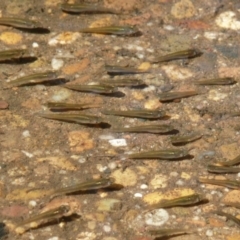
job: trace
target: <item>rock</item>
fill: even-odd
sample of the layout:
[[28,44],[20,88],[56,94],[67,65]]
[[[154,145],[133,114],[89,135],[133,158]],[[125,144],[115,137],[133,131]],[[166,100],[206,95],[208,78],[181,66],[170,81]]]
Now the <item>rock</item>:
[[176,18],[181,19],[185,18],[189,18],[195,15],[196,10],[193,4],[190,0],[182,0],[173,5],[173,6],[171,10],[171,14]]
[[19,33],[9,32],[3,32],[0,36],[0,40],[6,44],[11,45],[15,45],[21,42],[22,40],[22,35],[18,34]]
[[128,168],[125,170],[119,169],[115,171],[111,174],[111,178],[112,176],[115,180],[115,183],[118,184],[122,185],[126,187],[128,186],[132,186],[136,185],[137,181],[137,176],[135,172]]

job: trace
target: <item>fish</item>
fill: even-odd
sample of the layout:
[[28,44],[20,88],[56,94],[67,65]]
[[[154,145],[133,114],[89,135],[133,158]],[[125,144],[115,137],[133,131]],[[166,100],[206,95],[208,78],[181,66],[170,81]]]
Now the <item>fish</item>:
[[162,118],[166,116],[164,111],[154,110],[148,110],[142,109],[144,110],[127,110],[123,111],[119,110],[103,110],[102,113],[106,115],[111,115],[127,117],[137,118],[150,119],[158,119]]
[[172,235],[189,234],[193,233],[192,231],[182,228],[177,228],[169,229],[171,228],[167,229],[161,228],[159,229],[149,229],[147,230],[150,235],[153,235],[158,237],[159,238],[167,237]]
[[184,59],[189,59],[197,57],[202,55],[203,53],[197,49],[193,49],[195,48],[191,49],[188,49],[172,53],[166,55],[161,57],[156,58],[151,61],[152,63],[167,62],[175,60]]
[[42,25],[38,22],[31,20],[23,18],[7,17],[3,17],[1,18],[0,19],[0,25],[4,25],[13,27],[17,28],[28,29],[34,29],[42,27],[40,26]]
[[70,13],[106,13],[117,14],[117,12],[111,9],[102,7],[102,6],[90,4],[84,3],[77,3],[73,4],[65,3],[61,5],[61,7],[62,11]]
[[240,189],[240,181],[227,179],[223,180],[213,179],[200,178],[197,180],[201,183],[203,183],[217,185],[225,187],[232,189]]
[[18,59],[23,58],[27,51],[26,49],[11,49],[9,50],[0,51],[0,62],[5,61],[9,61]]
[[185,157],[189,155],[187,150],[181,149],[166,149],[164,150],[155,150],[146,152],[142,152],[138,153],[128,154],[128,158],[131,159],[156,159],[169,160],[173,160]]
[[46,106],[50,109],[54,111],[62,111],[75,110],[79,110],[98,107],[100,106],[98,104],[90,103],[80,103],[76,104],[72,103],[58,102],[47,102]]
[[236,168],[227,166],[222,166],[209,164],[207,167],[207,171],[213,173],[236,173],[240,172],[240,168]]
[[116,35],[121,36],[121,35],[125,36],[129,36],[137,34],[140,32],[136,27],[132,26],[127,26],[127,25],[125,26],[107,26],[103,27],[87,28],[80,29],[79,32],[84,33],[93,33],[111,35]]
[[237,224],[239,227],[240,225],[240,219],[228,213],[226,213],[220,210],[213,212],[216,213],[218,215],[223,216],[227,218],[227,220],[231,220]]
[[172,101],[177,99],[186,98],[192,96],[200,94],[196,91],[185,91],[183,92],[165,92],[161,93],[158,95],[161,102]]
[[231,166],[238,165],[240,162],[240,155],[238,155],[238,156],[231,160],[224,162],[218,162],[218,164],[225,166]]
[[47,72],[36,73],[26,76],[18,78],[7,83],[12,86],[20,86],[30,84],[34,84],[41,83],[46,81],[55,80],[58,78],[57,73],[53,71],[45,71]]
[[[51,221],[54,219],[58,219],[62,217],[68,213],[70,209],[71,208],[67,205],[61,205],[61,206],[49,210],[33,216],[23,221],[19,224],[17,226],[15,230],[18,234],[22,234],[27,231],[27,230],[32,228],[36,228],[43,224]],[[29,226],[26,226],[27,225]]]
[[156,204],[150,205],[149,208],[150,210],[164,208],[170,208],[180,206],[186,206],[196,204],[203,201],[205,199],[199,194],[195,193],[190,195],[180,197],[173,199],[165,199]]
[[187,135],[182,135],[174,136],[170,138],[171,142],[173,145],[176,144],[185,144],[196,140],[201,138],[203,136],[200,134],[196,133],[192,133]]
[[142,80],[136,79],[121,79],[117,80],[101,80],[102,85],[103,84],[110,85],[117,87],[135,87],[139,86],[144,85],[144,82]]
[[110,65],[105,65],[105,68],[108,74],[113,75],[130,74],[136,74],[149,73],[149,71],[148,70],[138,69],[140,68],[125,67]]
[[113,185],[114,181],[114,179],[112,178],[102,178],[98,179],[92,179],[85,182],[79,183],[71,186],[58,189],[53,192],[53,195],[63,195],[68,194],[85,191],[95,190],[109,187],[109,186]]
[[116,128],[112,130],[115,132],[122,132],[139,133],[167,133],[171,132],[175,130],[173,126],[164,124],[151,124],[147,125],[140,125],[132,127],[122,128]]
[[200,85],[231,85],[236,83],[235,79],[231,77],[226,77],[224,78],[220,78],[210,79],[202,80],[195,82],[195,84]]
[[70,84],[68,85],[64,85],[64,87],[72,90],[83,92],[88,92],[100,94],[112,94],[118,91],[117,90],[114,86],[102,84],[90,85],[76,85]]
[[80,124],[87,124],[85,125],[92,124],[99,124],[103,121],[102,120],[100,117],[92,115],[80,114],[62,114],[46,113],[42,113],[37,115],[40,116],[40,117],[49,119],[62,121],[67,122],[72,122]]

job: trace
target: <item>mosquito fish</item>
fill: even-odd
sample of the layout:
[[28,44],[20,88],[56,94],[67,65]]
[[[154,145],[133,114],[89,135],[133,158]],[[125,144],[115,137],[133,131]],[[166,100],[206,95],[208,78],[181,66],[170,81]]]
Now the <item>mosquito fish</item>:
[[67,194],[73,193],[77,192],[95,190],[109,187],[110,186],[114,183],[114,180],[111,178],[103,178],[101,179],[95,179],[89,180],[85,182],[81,183],[71,186],[58,189],[52,193],[54,194],[52,195]]
[[121,132],[138,133],[167,133],[172,131],[175,130],[173,126],[169,125],[161,124],[163,125],[157,124],[150,124],[148,125],[141,125],[133,127],[123,128],[117,128],[112,130],[115,132]]
[[149,71],[148,70],[144,70],[136,68],[126,67],[116,66],[110,65],[106,65],[105,67],[108,74],[112,75],[123,74],[134,74],[149,73]]
[[119,35],[133,35],[137,33],[139,33],[139,31],[136,27],[132,26],[105,26],[105,27],[87,28],[80,29],[79,31],[83,33],[93,33],[102,34]]
[[106,8],[98,6],[100,5],[95,5],[84,3],[80,3],[72,4],[64,3],[66,4],[62,4],[61,7],[62,11],[68,12],[71,13],[111,13],[113,14],[118,13],[113,10]]
[[147,110],[143,109],[145,110],[128,110],[124,111],[110,110],[103,110],[102,113],[106,115],[111,115],[127,117],[139,118],[148,119],[158,119],[166,116],[165,113],[165,112],[157,110]]
[[215,212],[217,215],[223,216],[227,218],[227,220],[231,220],[236,223],[236,224],[240,226],[240,219],[230,214],[224,212],[220,210],[219,210]]
[[180,197],[173,199],[165,199],[160,202],[156,204],[154,204],[150,206],[150,210],[162,208],[170,208],[178,206],[186,206],[195,204],[200,202],[203,201],[203,197],[201,195],[197,194],[191,194],[186,196]]
[[142,80],[136,79],[120,79],[118,80],[101,80],[102,85],[103,84],[110,85],[118,87],[133,87],[144,85],[144,82]]
[[34,21],[27,19],[20,18],[8,17],[3,17],[1,18],[0,19],[0,25],[4,25],[13,27],[17,28],[28,29],[35,29],[40,27],[41,26],[39,22]]
[[155,60],[151,61],[154,63],[163,62],[167,62],[175,60],[184,59],[189,59],[197,57],[202,55],[202,51],[201,53],[198,49],[188,49],[186,50],[180,51],[169,54],[166,55],[155,59]]
[[192,133],[194,134],[184,135],[174,136],[170,138],[172,144],[183,144],[191,142],[201,138],[203,136],[201,135],[196,133]]
[[225,77],[227,78],[222,78],[210,79],[202,80],[195,82],[195,84],[202,85],[231,85],[236,83],[235,79],[230,77]]
[[187,150],[173,149],[168,149],[164,150],[160,150],[144,152],[130,154],[129,153],[128,158],[133,159],[158,159],[173,160],[181,158],[188,156],[188,152]]
[[233,166],[239,164],[240,164],[240,155],[237,156],[237,157],[229,161],[223,162],[217,162],[221,165],[226,166]]
[[172,235],[185,234],[189,234],[194,233],[190,231],[182,228],[177,229],[177,228],[175,229],[149,229],[148,232],[152,235],[157,236],[159,238],[168,237],[166,236]]
[[0,51],[0,61],[6,61],[22,58],[27,51],[24,49],[12,49],[10,50]]
[[207,171],[209,172],[216,173],[238,173],[240,172],[240,168],[236,168],[227,166],[223,166],[213,165],[209,164],[207,167]]
[[84,92],[89,92],[101,94],[111,94],[116,92],[118,90],[114,87],[109,85],[100,84],[96,85],[76,85],[68,84],[70,85],[65,85],[63,86],[69,89]]
[[62,121],[69,122],[73,122],[81,124],[98,124],[102,122],[102,120],[100,117],[91,115],[79,114],[63,114],[45,113],[41,113],[43,114],[39,114],[39,116],[45,118],[49,119]]
[[24,85],[31,84],[39,83],[52,80],[56,80],[57,78],[57,73],[53,71],[46,71],[48,72],[36,73],[13,80],[8,83],[9,84],[12,86],[20,86]]
[[91,108],[99,107],[99,105],[92,103],[85,103],[75,104],[71,103],[57,102],[47,102],[47,107],[51,109],[52,110],[66,111],[67,110],[79,110]]
[[233,189],[240,189],[240,181],[234,180],[225,179],[227,180],[208,179],[204,178],[199,178],[199,182],[209,184],[217,185],[230,188]]
[[[66,205],[62,205],[58,207],[41,213],[37,215],[31,217],[25,220],[17,226],[15,230],[18,234],[22,234],[28,230],[28,229],[35,228],[39,227],[41,224],[52,221],[53,219],[57,219],[62,217],[67,213],[69,212],[70,207]],[[24,226],[28,224],[30,225],[28,226]]]
[[172,101],[176,99],[186,98],[192,96],[200,94],[196,91],[187,91],[185,92],[168,92],[160,93],[159,96],[161,102],[170,101]]

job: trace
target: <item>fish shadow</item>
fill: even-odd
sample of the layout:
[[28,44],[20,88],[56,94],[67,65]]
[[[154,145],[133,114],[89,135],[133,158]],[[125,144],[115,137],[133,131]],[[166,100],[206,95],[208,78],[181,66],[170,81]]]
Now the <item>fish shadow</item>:
[[42,27],[38,27],[38,28],[31,29],[17,28],[18,29],[24,32],[36,34],[49,34],[51,31],[47,28]]
[[8,60],[4,60],[0,62],[0,63],[7,64],[24,64],[31,63],[37,60],[39,58],[35,57],[21,57],[23,58]]

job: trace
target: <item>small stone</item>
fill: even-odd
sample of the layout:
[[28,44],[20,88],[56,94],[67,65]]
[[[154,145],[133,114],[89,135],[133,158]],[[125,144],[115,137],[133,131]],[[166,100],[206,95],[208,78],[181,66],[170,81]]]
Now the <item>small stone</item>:
[[39,46],[40,45],[36,42],[32,43],[32,45],[33,48],[38,48]]
[[211,230],[207,230],[206,232],[206,236],[210,237],[213,236],[213,231]]
[[135,172],[128,168],[124,171],[123,171],[120,169],[118,169],[111,174],[111,178],[112,176],[115,180],[115,183],[118,184],[120,184],[126,187],[128,186],[132,186],[136,185],[137,181],[137,176]]
[[165,71],[165,72],[170,79],[174,81],[178,81],[188,79],[192,77],[193,77],[193,73],[187,68],[180,67],[176,65],[168,65],[166,66],[162,66],[162,70]]
[[104,231],[108,233],[111,231],[111,227],[107,225],[104,225],[103,228]]
[[144,196],[140,193],[135,193],[134,196],[136,198],[142,198]]
[[221,93],[217,90],[210,90],[208,93],[208,99],[216,101],[219,101],[224,99],[229,95],[225,93]]
[[151,211],[153,212],[149,212],[144,215],[145,221],[145,222],[147,225],[156,226],[160,226],[166,223],[169,219],[169,215],[167,211],[163,209],[158,209],[156,210]]
[[84,70],[89,66],[90,62],[91,61],[87,58],[84,59],[79,62],[75,63],[74,63],[67,65],[66,66],[62,68],[63,73],[69,75],[70,75],[80,72]]
[[6,101],[2,100],[0,100],[0,110],[3,109],[7,109],[9,105],[8,104]]
[[89,229],[94,230],[96,227],[96,221],[89,221],[88,224],[87,224]]
[[240,190],[231,190],[233,191],[229,191],[225,196],[222,201],[224,202],[222,203],[239,203],[240,205],[240,197],[239,199],[240,194]]
[[144,184],[143,184],[139,187],[142,189],[147,189],[148,187],[148,185]]
[[236,30],[240,30],[240,20],[239,22],[236,18],[236,13],[235,13],[231,11],[227,11],[218,15],[215,21],[216,24],[220,27],[227,29]]
[[113,140],[109,140],[109,142],[112,146],[116,147],[120,147],[127,146],[127,143],[125,139],[111,139]]
[[10,45],[14,45],[21,42],[22,40],[22,35],[18,34],[19,33],[9,32],[3,32],[0,36],[0,40],[5,43]]
[[75,32],[65,32],[63,33],[62,33],[52,38],[48,41],[48,44],[51,46],[56,46],[58,44],[64,45],[66,44],[70,44],[77,40],[80,36],[80,34]]
[[29,201],[29,206],[34,207],[38,206],[37,205],[37,202],[33,200]]
[[189,0],[182,0],[173,5],[172,10],[171,8],[171,13],[174,17],[180,19],[193,17],[195,13],[195,9],[193,3]]
[[151,179],[150,183],[154,189],[163,188],[165,188],[167,185],[167,176],[162,174],[156,174],[152,180]]
[[59,59],[53,58],[51,63],[53,70],[57,70],[61,69],[64,64],[64,61],[61,59]]
[[228,159],[226,160],[231,160],[235,158],[239,155],[240,155],[240,151],[239,146],[237,143],[232,143],[230,144],[221,145],[220,147],[220,150],[222,154],[223,158]]
[[52,237],[47,240],[59,240],[59,237],[55,236],[56,237]]
[[26,138],[30,137],[31,136],[29,131],[27,130],[25,130],[22,134],[23,137]]
[[97,210],[101,212],[109,212],[113,210],[114,210],[114,209],[117,205],[121,203],[120,200],[112,198],[106,198],[101,200],[97,202],[96,201]]
[[65,100],[69,97],[71,96],[71,91],[67,90],[69,89],[62,88],[64,89],[61,89],[55,92],[53,96],[51,98],[52,101],[60,102]]

